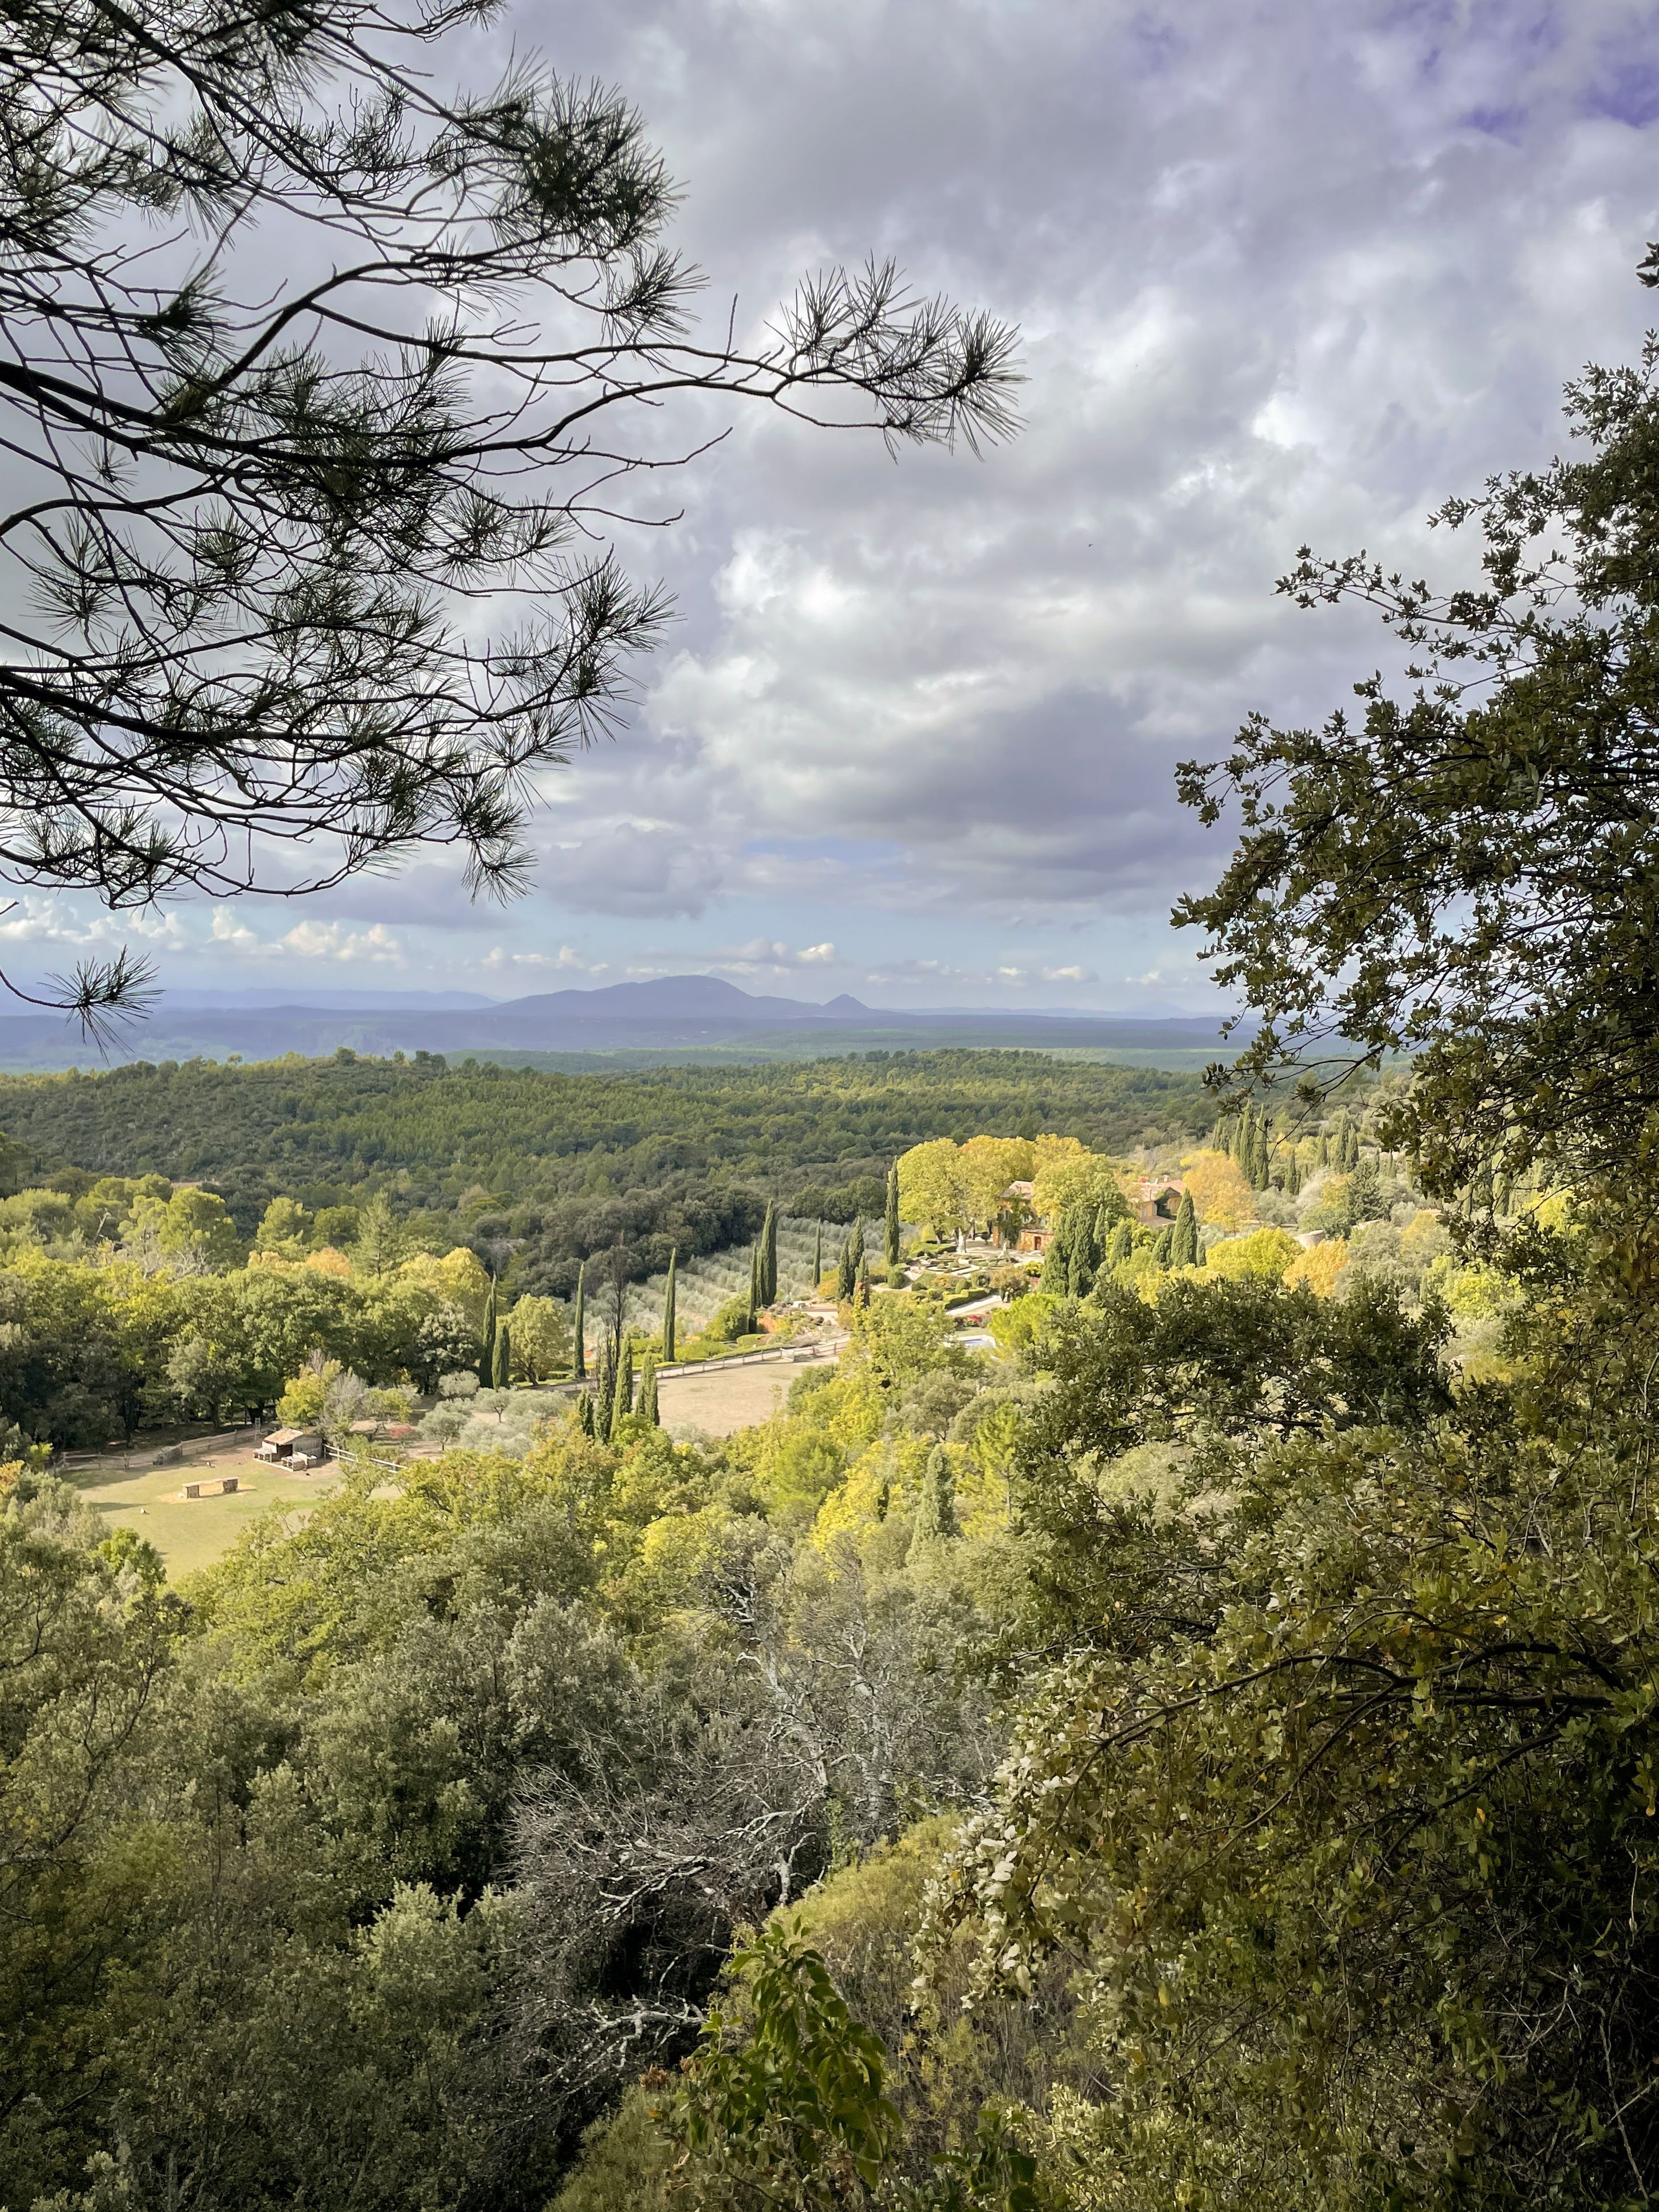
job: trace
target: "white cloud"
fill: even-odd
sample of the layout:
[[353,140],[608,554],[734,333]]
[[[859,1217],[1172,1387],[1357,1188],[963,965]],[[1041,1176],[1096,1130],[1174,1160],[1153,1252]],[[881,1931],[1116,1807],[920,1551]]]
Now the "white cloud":
[[286,933],[276,945],[262,947],[263,952],[273,957],[287,956],[347,963],[400,964],[404,957],[402,945],[383,925],[376,924],[363,932],[351,932],[339,922],[317,923],[307,920]]
[[606,963],[592,963],[568,945],[561,945],[556,952],[529,951],[512,951],[497,944],[477,966],[484,970],[496,974],[514,968],[592,975],[606,972]]

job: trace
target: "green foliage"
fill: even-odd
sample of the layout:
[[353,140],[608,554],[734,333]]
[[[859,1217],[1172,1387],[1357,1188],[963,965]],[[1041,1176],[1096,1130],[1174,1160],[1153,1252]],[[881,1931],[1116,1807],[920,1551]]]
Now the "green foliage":
[[1125,1501],[1101,1597],[1088,1603],[1096,1649],[1050,1669],[1028,1701],[994,1812],[970,1824],[939,1896],[935,1941],[957,1924],[983,1930],[982,1975],[1023,1987],[1056,1945],[1091,1959],[1085,2009],[1104,2092],[1056,2107],[1050,2139],[1109,2204],[1274,2202],[1294,2207],[1638,2202],[1656,2144],[1645,2085],[1659,2052],[1654,2037],[1655,1785],[1659,1737],[1650,1644],[1659,1623],[1644,1483],[1633,1489],[1620,1450],[1563,1449],[1492,1398],[1474,1398],[1456,1419],[1413,1429],[1326,1429],[1208,1459],[1179,1486],[1172,1511]]
[[720,2009],[712,2011],[671,2113],[671,2124],[702,2168],[696,2184],[704,2203],[757,2209],[782,2200],[801,2208],[835,2207],[872,2197],[895,2142],[898,2115],[882,2094],[885,2061],[879,2039],[853,2020],[818,1955],[795,1923],[772,1922],[733,1955],[732,1972],[743,1999],[742,2033]]
[[854,2018],[799,1915],[777,1917],[734,1954],[732,2011],[713,2010],[678,2092],[662,2111],[664,2124],[685,2150],[678,2185],[702,2212],[763,2212],[781,2203],[803,2212],[862,2204],[897,2212],[1043,2212],[1053,2202],[1007,2114],[992,2108],[979,2114],[969,2143],[930,2162],[925,2175],[904,2172],[902,2116],[884,2094],[888,2057],[879,2039]]
[[1182,769],[1182,795],[1209,820],[1236,802],[1245,826],[1236,857],[1212,894],[1182,902],[1177,919],[1203,928],[1220,956],[1217,981],[1242,990],[1264,1021],[1244,1065],[1263,1072],[1321,1043],[1337,1061],[1401,1050],[1413,1054],[1413,1085],[1390,1110],[1389,1141],[1418,1155],[1431,1190],[1450,1199],[1492,1162],[1514,1178],[1540,1160],[1557,1174],[1626,1176],[1647,1152],[1659,1100],[1659,1064],[1652,1051],[1659,822],[1647,776],[1659,507],[1651,463],[1659,439],[1659,346],[1650,339],[1638,368],[1589,368],[1567,391],[1567,421],[1584,454],[1493,479],[1481,498],[1449,500],[1436,519],[1480,532],[1482,586],[1437,592],[1357,556],[1322,562],[1305,552],[1279,588],[1303,607],[1360,602],[1378,611],[1410,659],[1396,684],[1373,674],[1358,685],[1360,712],[1336,709],[1322,726],[1285,731],[1253,714],[1225,762]]
[[1200,1252],[1197,1218],[1190,1195],[1183,1193],[1172,1231],[1171,1265],[1176,1267],[1194,1266],[1199,1262]]
[[936,1135],[966,1139],[1042,1117],[1098,1151],[1123,1151],[1150,1126],[1196,1136],[1208,1120],[1199,1080],[1152,1070],[1073,1066],[1036,1053],[953,1051],[855,1056],[793,1066],[659,1069],[623,1075],[570,1075],[359,1058],[243,1065],[133,1063],[95,1075],[0,1077],[0,1126],[45,1160],[73,1162],[67,1182],[153,1174],[210,1181],[247,1237],[276,1195],[312,1210],[316,1243],[356,1249],[362,1210],[381,1190],[412,1243],[443,1249],[482,1234],[513,1247],[512,1286],[570,1299],[580,1261],[624,1243],[630,1279],[663,1271],[674,1248],[685,1258],[748,1241],[763,1225],[765,1191],[779,1193],[781,1211],[840,1223],[883,1213],[888,1164],[909,1146]]

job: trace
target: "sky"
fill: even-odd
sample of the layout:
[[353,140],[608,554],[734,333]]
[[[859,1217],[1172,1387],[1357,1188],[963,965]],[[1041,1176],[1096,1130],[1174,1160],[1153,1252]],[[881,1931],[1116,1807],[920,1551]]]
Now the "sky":
[[164,986],[476,991],[501,998],[692,970],[811,1000],[850,992],[872,1004],[1194,1010],[1214,1004],[1194,933],[1170,929],[1170,902],[1220,874],[1228,845],[1176,805],[1175,763],[1215,757],[1249,710],[1293,722],[1322,718],[1389,653],[1358,613],[1297,613],[1273,592],[1298,549],[1370,551],[1413,574],[1462,574],[1468,549],[1425,524],[1439,501],[1559,448],[1560,386],[1588,361],[1632,359],[1656,310],[1633,270],[1659,227],[1659,6],[1603,0],[1382,4],[1363,0],[518,0],[465,59],[483,77],[511,52],[622,87],[639,106],[684,192],[672,237],[705,270],[709,323],[753,324],[809,270],[893,254],[915,284],[1017,321],[1024,331],[1023,433],[986,455],[902,453],[753,415],[678,484],[684,521],[620,543],[629,567],[670,586],[678,611],[619,738],[545,781],[534,890],[511,908],[472,904],[441,859],[295,907],[254,900],[114,920],[74,899],[25,896],[0,923],[9,972],[40,971],[123,939],[152,953]]

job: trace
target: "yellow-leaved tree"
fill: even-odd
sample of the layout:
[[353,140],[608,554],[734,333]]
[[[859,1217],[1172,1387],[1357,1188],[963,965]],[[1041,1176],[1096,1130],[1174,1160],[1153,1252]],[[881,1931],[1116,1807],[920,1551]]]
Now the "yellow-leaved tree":
[[1119,1164],[1107,1155],[1091,1152],[1075,1139],[1037,1138],[1033,1206],[1041,1218],[1053,1224],[1069,1207],[1109,1201],[1114,1212],[1127,1209],[1121,1193]]
[[1265,1227],[1210,1248],[1206,1265],[1211,1274],[1232,1279],[1257,1278],[1281,1279],[1304,1253],[1296,1237],[1279,1227]]
[[1032,1179],[1036,1150],[1031,1139],[982,1135],[970,1139],[960,1147],[957,1162],[964,1206],[971,1227],[987,1229],[999,1212],[1003,1194],[1012,1182]]
[[949,1138],[932,1140],[910,1148],[897,1160],[900,1212],[903,1219],[921,1224],[937,1237],[951,1236],[968,1225],[968,1198],[959,1147]]
[[1255,1218],[1254,1194],[1244,1176],[1231,1156],[1218,1150],[1206,1148],[1188,1155],[1182,1159],[1183,1182],[1200,1221],[1229,1230],[1243,1229]]

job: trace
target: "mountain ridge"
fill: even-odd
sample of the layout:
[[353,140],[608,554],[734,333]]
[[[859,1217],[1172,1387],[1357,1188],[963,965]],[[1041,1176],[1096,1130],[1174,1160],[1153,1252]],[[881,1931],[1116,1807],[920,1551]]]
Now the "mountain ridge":
[[431,1001],[464,994],[386,994],[391,1004],[361,1004],[373,994],[319,994],[355,1002],[320,1006],[298,989],[291,1000],[237,1005],[191,1005],[191,994],[164,994],[143,1022],[128,1023],[107,1055],[85,1042],[73,1025],[52,1014],[0,1015],[0,1066],[46,1071],[108,1061],[325,1056],[343,1048],[373,1057],[394,1054],[680,1053],[723,1048],[788,1049],[823,1043],[831,1052],[903,1039],[921,1046],[952,1042],[1192,1052],[1222,1048],[1218,1015],[1130,1016],[1043,1009],[895,1009],[872,1007],[845,992],[825,1004],[747,992],[721,978],[694,974],[539,994],[510,1000],[442,1006]]

